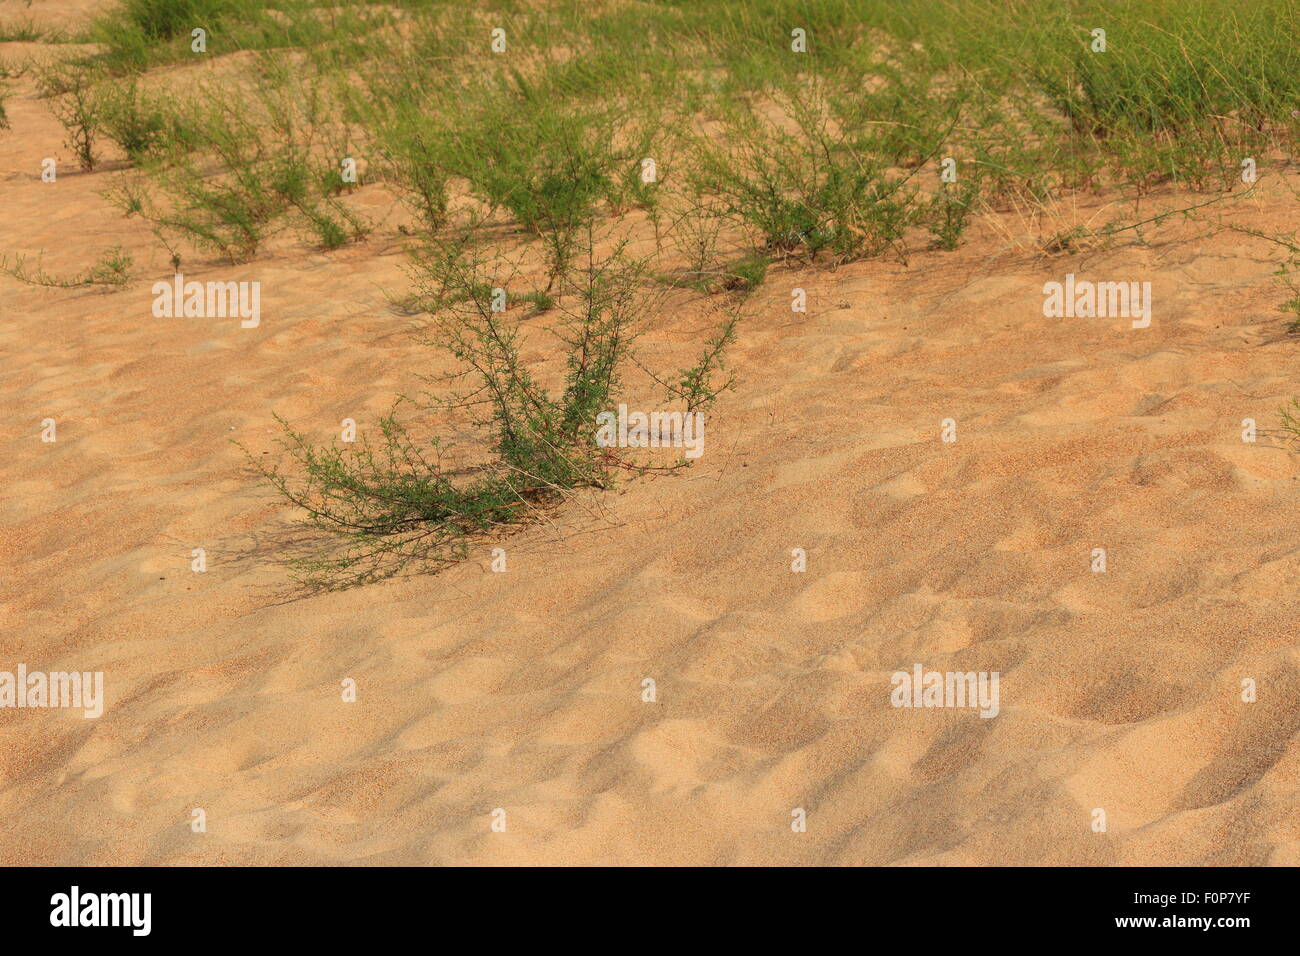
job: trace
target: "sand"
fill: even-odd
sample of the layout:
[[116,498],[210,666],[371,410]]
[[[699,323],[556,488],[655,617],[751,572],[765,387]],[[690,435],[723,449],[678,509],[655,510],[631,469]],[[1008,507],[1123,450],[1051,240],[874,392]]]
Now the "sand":
[[[709,413],[705,455],[684,475],[625,480],[613,491],[578,496],[537,526],[483,544],[452,570],[323,595],[297,592],[275,559],[293,535],[293,512],[251,474],[232,438],[259,455],[274,448],[274,412],[325,440],[350,416],[365,430],[419,374],[451,367],[415,340],[384,299],[409,287],[392,223],[367,242],[323,255],[286,239],[249,264],[187,263],[187,279],[262,282],[262,322],[152,317],[150,285],[172,272],[156,241],[99,195],[120,169],[80,173],[29,77],[7,105],[14,129],[0,133],[5,252],[41,253],[50,273],[73,274],[115,244],[134,254],[138,277],[121,292],[35,288],[0,275],[0,390],[5,410],[0,537],[1,669],[104,671],[107,702],[98,720],[67,710],[0,709],[0,862],[7,864],[1300,864],[1300,599],[1300,464],[1276,414],[1300,389],[1297,340],[1286,335],[1270,243],[1189,225],[1162,230],[1151,242],[1047,258],[1007,240],[1027,226],[1014,214],[985,215],[961,249],[823,270],[775,269],[755,296],[732,358],[739,384]],[[1153,322],[1043,316],[1043,284],[1066,276],[1152,282]],[[891,707],[892,673],[923,669],[1000,673],[1000,713]],[[717,300],[693,295],[651,320],[646,347],[686,357],[716,314]],[[1281,232],[1300,221],[1300,205],[1266,168],[1256,197],[1223,213],[1231,221]],[[378,216],[392,199],[367,186],[356,202]],[[43,156],[60,158],[58,183],[38,181]],[[791,313],[793,287],[807,290],[807,314]],[[491,571],[491,547],[506,548],[508,571]],[[40,441],[44,418],[57,420],[57,442]],[[1242,442],[1243,418],[1258,422],[1258,441]],[[206,550],[207,572],[191,571],[192,549]],[[539,334],[527,354],[555,361]],[[956,422],[956,442],[940,439],[943,419]],[[1241,700],[1244,678],[1257,682],[1257,700]]]

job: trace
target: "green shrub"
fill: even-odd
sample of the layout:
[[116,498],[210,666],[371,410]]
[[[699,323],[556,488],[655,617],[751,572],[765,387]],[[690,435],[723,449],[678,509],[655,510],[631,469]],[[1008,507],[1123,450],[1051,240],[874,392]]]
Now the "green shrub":
[[931,199],[925,214],[925,225],[935,238],[937,247],[949,251],[955,250],[968,225],[975,201],[979,194],[979,184],[977,179],[968,176],[963,178],[957,183],[941,183],[939,192]]
[[334,248],[366,234],[370,225],[332,196],[342,187],[338,168],[339,152],[349,152],[345,135],[331,135],[330,108],[320,90],[311,83],[284,83],[278,87],[259,87],[255,97],[240,103],[209,89],[178,105],[169,117],[150,116],[148,128],[159,136],[148,141],[158,159],[143,165],[139,177],[116,184],[109,195],[127,215],[142,214],[162,236],[182,240],[202,250],[220,254],[233,263],[253,257],[272,232],[293,226],[313,236],[323,248]]
[[[479,434],[486,440],[488,458],[471,468],[447,466],[439,439],[419,440],[394,412],[381,420],[377,439],[364,438],[355,449],[315,445],[286,423],[283,444],[294,464],[290,472],[247,457],[285,498],[305,511],[308,524],[328,534],[322,551],[293,559],[292,568],[308,586],[332,588],[372,581],[407,569],[436,570],[464,557],[472,539],[529,521],[574,488],[609,486],[619,453],[596,445],[597,415],[613,406],[633,356],[632,345],[647,305],[644,262],[631,258],[622,245],[598,259],[590,231],[584,241],[585,261],[569,278],[572,301],[561,306],[563,319],[554,330],[567,358],[559,389],[546,389],[521,359],[518,320],[493,309],[493,289],[510,280],[501,274],[502,260],[484,258],[468,233],[428,240],[415,251],[413,262],[417,298],[432,317],[426,341],[452,354],[468,382],[465,390],[427,404],[423,410],[457,414],[462,421],[456,435]],[[682,370],[669,392],[692,411],[706,407],[723,387],[715,384],[723,352],[734,336],[734,319],[709,342],[695,366]]]
[[141,91],[135,77],[128,80],[114,80],[102,85],[96,98],[95,111],[97,126],[104,136],[121,148],[130,160],[137,162],[158,152],[164,147],[169,129],[167,116],[157,101]]
[[91,172],[99,162],[95,147],[99,127],[99,105],[95,90],[95,84],[100,75],[92,69],[70,64],[55,64],[45,69],[39,77],[38,85],[50,100],[50,110],[63,126],[66,134],[65,145],[73,151],[82,169]]
[[18,254],[11,259],[7,254],[0,254],[0,271],[24,283],[52,288],[72,288],[86,286],[104,286],[121,289],[132,277],[133,258],[119,247],[113,247],[107,251],[87,270],[70,278],[61,278],[50,275],[42,268],[39,258],[34,265],[29,265],[25,256]]
[[792,133],[754,108],[743,108],[724,120],[721,141],[700,143],[700,163],[691,180],[702,197],[719,197],[732,220],[756,230],[766,251],[815,260],[824,255],[841,262],[877,255],[890,250],[903,257],[903,233],[915,218],[915,191],[907,186],[910,175],[891,175],[882,162],[865,151],[861,139],[851,130],[839,129],[830,121],[823,102],[789,97],[780,102],[798,133]]

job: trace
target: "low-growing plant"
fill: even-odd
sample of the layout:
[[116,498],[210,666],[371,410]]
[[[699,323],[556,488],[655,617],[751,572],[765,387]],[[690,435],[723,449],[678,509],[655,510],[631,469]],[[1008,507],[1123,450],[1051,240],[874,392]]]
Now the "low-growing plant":
[[0,23],[0,43],[12,42],[25,43],[43,42],[52,43],[66,42],[67,38],[66,34],[53,29],[41,28],[31,17],[23,20],[14,20]]
[[515,296],[509,296],[508,301],[531,304],[536,312],[548,312],[557,305],[557,299],[545,291],[539,290],[534,290]]
[[892,251],[904,259],[903,234],[916,217],[915,191],[907,185],[915,171],[901,175],[891,174],[880,160],[866,151],[856,133],[833,124],[824,105],[814,93],[808,100],[792,94],[777,99],[800,134],[792,135],[756,109],[743,107],[724,120],[721,141],[700,143],[701,162],[693,177],[694,188],[703,196],[720,197],[730,218],[756,231],[764,248],[771,253],[815,260],[824,255],[839,263]]
[[1288,331],[1292,333],[1300,333],[1300,248],[1292,245],[1286,260],[1281,264],[1275,274],[1287,297],[1280,305],[1280,310],[1291,317],[1288,323]]
[[164,146],[170,127],[169,118],[157,100],[140,89],[136,78],[116,79],[102,84],[96,95],[93,112],[98,127],[105,137],[122,149],[130,160],[138,162],[160,151]]
[[343,203],[331,197],[326,197],[315,201],[300,198],[293,203],[322,248],[327,250],[339,248],[348,243],[362,239],[370,233],[371,225],[369,221]]
[[385,160],[385,174],[399,189],[404,202],[426,232],[435,233],[446,224],[448,208],[448,175],[442,164],[441,153],[432,146],[432,134],[423,128],[423,122],[404,114],[400,119],[395,119],[379,126],[378,144]]
[[[1217,228],[1226,229],[1245,235],[1266,240],[1287,254],[1274,274],[1287,298],[1280,304],[1280,311],[1295,316],[1288,324],[1288,332],[1300,334],[1300,233],[1275,234],[1252,227],[1220,220],[1215,223]],[[1300,199],[1300,192],[1287,185],[1293,196]]]
[[924,216],[926,226],[935,238],[938,247],[947,251],[955,250],[969,223],[975,201],[979,194],[979,181],[969,176],[956,183],[942,182],[937,194],[931,199]]
[[91,172],[99,162],[95,147],[99,126],[99,104],[93,87],[98,75],[94,70],[74,65],[60,64],[48,68],[41,78],[40,85],[47,96],[52,96],[50,110],[63,126],[66,133],[65,145],[74,152],[82,169]]
[[334,197],[340,183],[338,146],[323,137],[330,123],[326,105],[317,87],[287,83],[277,87],[259,88],[252,102],[233,101],[231,89],[206,88],[175,112],[143,127],[165,129],[156,159],[142,165],[138,176],[121,180],[109,189],[108,196],[125,214],[144,217],[171,249],[177,239],[235,262],[253,257],[272,233],[293,225],[313,236],[323,248],[331,249],[368,234],[369,222]]
[[1291,433],[1291,441],[1300,440],[1300,398],[1293,398],[1289,405],[1279,409],[1282,426],[1286,431]]
[[673,209],[671,221],[665,233],[668,245],[679,258],[684,266],[680,273],[667,276],[667,281],[674,283],[682,282],[701,291],[707,291],[716,275],[721,233],[725,222],[726,209],[719,201],[689,202]]
[[722,286],[726,290],[748,293],[756,289],[763,281],[770,263],[766,257],[761,255],[751,255],[731,264],[725,271]]
[[[1199,217],[1192,215],[1202,209],[1236,198],[1233,194],[1226,194],[1190,205],[1169,207],[1130,222],[1121,216],[1113,218],[1097,229],[1087,225],[1077,225],[1061,229],[1044,239],[1041,244],[1041,250],[1044,254],[1053,255],[1106,246],[1118,237],[1132,232],[1132,241],[1140,244],[1146,241],[1145,237],[1148,227],[1161,224],[1175,217],[1190,221]],[[1227,223],[1219,223],[1222,228],[1239,228]]]
[[[305,585],[330,588],[365,583],[412,568],[435,571],[464,557],[472,539],[532,520],[575,488],[608,488],[614,468],[632,465],[596,443],[597,415],[610,408],[618,394],[649,299],[646,263],[630,256],[622,243],[598,257],[592,231],[586,234],[584,262],[575,264],[567,281],[568,297],[558,305],[562,319],[551,329],[564,349],[565,363],[558,387],[547,388],[521,358],[519,319],[508,310],[500,311],[494,291],[518,276],[503,259],[486,256],[467,232],[427,240],[412,255],[417,297],[431,317],[424,341],[448,352],[460,366],[451,395],[425,397],[420,412],[457,418],[459,435],[473,434],[482,440],[483,461],[449,465],[444,444],[437,438],[420,439],[393,411],[379,422],[379,435],[352,448],[315,445],[285,422],[282,444],[295,465],[292,472],[248,458],[282,496],[305,511],[307,523],[328,535],[322,552],[293,560],[291,566]],[[710,342],[696,363],[667,388],[691,412],[708,406],[722,387],[713,382],[736,327],[733,319]]]
[[97,261],[85,271],[70,278],[60,278],[47,273],[41,265],[40,258],[32,265],[24,255],[16,254],[11,258],[6,254],[0,254],[0,271],[24,283],[53,288],[71,288],[83,286],[104,286],[120,288],[130,280],[133,258],[119,247],[113,247],[101,255]]

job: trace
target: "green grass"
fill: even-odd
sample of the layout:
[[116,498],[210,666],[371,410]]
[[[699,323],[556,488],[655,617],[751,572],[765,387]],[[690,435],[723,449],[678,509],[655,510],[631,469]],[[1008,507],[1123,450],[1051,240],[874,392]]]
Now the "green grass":
[[[438,341],[471,373],[493,456],[485,466],[461,477],[390,417],[364,450],[325,450],[288,431],[302,486],[276,473],[277,488],[345,542],[344,553],[309,570],[361,581],[411,561],[451,561],[469,539],[515,521],[573,488],[607,483],[610,463],[590,446],[592,416],[616,395],[634,322],[616,317],[649,294],[716,294],[732,305],[760,289],[783,261],[830,266],[884,256],[907,262],[916,249],[957,250],[983,210],[1040,209],[1092,190],[1137,200],[1156,190],[1209,193],[1093,230],[1067,227],[1045,243],[1050,253],[1129,236],[1245,192],[1238,178],[1243,157],[1256,158],[1262,177],[1295,158],[1300,137],[1300,5],[1291,0],[663,0],[653,2],[489,0],[118,0],[93,21],[94,51],[42,74],[41,87],[84,168],[101,170],[110,145],[135,168],[107,186],[123,213],[144,218],[172,255],[251,260],[276,236],[331,251],[380,229],[413,252],[415,292],[393,298],[407,314],[429,317]],[[650,377],[687,408],[711,400],[737,326],[734,314],[708,339],[691,368]],[[547,391],[519,361],[519,321],[558,328],[569,377]],[[382,224],[361,217],[350,192],[398,202],[406,219]],[[602,258],[592,236],[615,233],[640,243],[637,257]],[[1285,309],[1300,319],[1294,260],[1287,260]],[[517,257],[511,282],[489,269],[507,250]],[[342,158],[356,158],[363,175],[355,185],[338,176]],[[496,288],[508,289],[508,312],[483,311]],[[207,31],[207,53],[191,51],[191,30]],[[506,52],[489,48],[493,28],[506,29]],[[804,31],[806,53],[792,50],[792,30]],[[955,160],[956,180],[940,178],[945,158]],[[1094,50],[1092,30],[1105,29],[1106,50]],[[644,159],[655,162],[653,182],[641,177]]]
[[[753,231],[762,250],[778,255],[792,255],[813,260],[825,255],[840,263],[892,251],[902,255],[901,241],[916,214],[915,191],[909,184],[911,173],[894,173],[869,149],[870,139],[864,127],[837,119],[823,95],[790,92],[773,102],[738,110],[722,120],[722,135],[715,140],[702,140],[698,146],[699,164],[691,183],[700,196],[719,199],[728,218]],[[937,150],[943,141],[936,136],[930,152]],[[800,137],[791,137],[790,127],[803,131]]]
[[[114,73],[190,59],[189,30],[205,25],[211,58],[239,50],[279,50],[261,60],[254,98],[287,85],[315,84],[321,113],[344,118],[373,181],[394,188],[426,236],[453,226],[452,195],[467,191],[484,223],[503,216],[543,247],[553,286],[589,220],[645,212],[657,225],[673,203],[696,209],[718,202],[727,228],[752,235],[750,253],[835,262],[887,254],[903,257],[922,232],[939,248],[954,249],[980,207],[1051,200],[1071,190],[1120,187],[1138,194],[1169,185],[1208,191],[1234,189],[1241,157],[1296,152],[1300,12],[1291,0],[1188,0],[1173,7],[1155,0],[1085,0],[1048,4],[1024,0],[775,0],[712,3],[494,3],[474,8],[436,0],[314,2],[310,0],[124,0],[94,21],[101,49],[90,64]],[[214,83],[201,100],[159,108],[129,87],[99,96],[89,110],[63,108],[82,164],[94,161],[94,139],[112,141],[202,220],[188,233],[201,244],[255,255],[258,220],[279,218],[249,187],[233,199],[223,187],[179,189],[166,159],[194,152],[194,129],[227,98],[251,95],[242,82],[233,89]],[[305,211],[290,200],[303,232],[328,249],[360,234],[339,206],[315,200]],[[964,173],[955,185],[934,181],[939,156],[956,156]],[[308,179],[329,175],[321,159],[297,158]],[[490,52],[489,31],[507,27],[507,53]],[[656,183],[642,182],[639,163],[650,156],[659,164]],[[258,134],[302,138],[303,128],[273,127]],[[792,52],[790,32],[806,31],[807,53]],[[1106,52],[1091,49],[1094,27],[1106,29]],[[200,170],[173,159],[192,188]],[[232,229],[248,232],[237,242],[213,238]],[[265,159],[241,154],[234,164]]]
[[[132,72],[167,63],[192,62],[199,56],[215,56],[245,50],[271,50],[332,44],[341,48],[360,42],[371,22],[387,18],[365,3],[320,4],[309,0],[195,0],[122,0],[93,20],[87,38],[103,47],[93,59],[115,72]],[[192,30],[203,29],[206,34],[206,54],[195,53],[192,47]]]
[[41,265],[39,258],[35,264],[30,264],[24,255],[16,255],[11,258],[6,254],[0,254],[0,271],[26,284],[55,288],[72,288],[88,286],[102,286],[120,290],[132,277],[133,258],[118,246],[107,251],[87,270],[70,278],[56,277],[46,272]]
[[29,43],[67,43],[76,42],[69,34],[60,30],[40,27],[34,20],[28,18],[0,22],[0,43],[12,42]]
[[178,243],[236,262],[252,259],[272,235],[289,229],[328,250],[366,236],[371,225],[337,197],[349,187],[340,177],[339,162],[356,153],[347,128],[333,120],[316,78],[291,79],[277,55],[264,54],[258,70],[277,81],[245,90],[242,99],[233,99],[207,86],[163,109],[159,96],[141,94],[118,78],[106,83],[107,98],[96,101],[98,124],[139,166],[135,177],[118,181],[108,195],[125,214],[143,217],[174,253]]

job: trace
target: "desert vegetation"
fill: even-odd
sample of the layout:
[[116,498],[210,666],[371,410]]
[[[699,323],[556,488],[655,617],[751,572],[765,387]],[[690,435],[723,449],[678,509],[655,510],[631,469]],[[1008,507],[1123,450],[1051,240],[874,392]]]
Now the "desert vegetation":
[[[957,249],[981,210],[1026,209],[1041,225],[1045,256],[1096,243],[1136,240],[1175,214],[1212,215],[1214,206],[1249,193],[1242,166],[1292,163],[1299,135],[1300,9],[1289,0],[1192,0],[1172,6],[1152,0],[890,2],[886,0],[752,0],[742,3],[457,4],[427,0],[123,0],[100,15],[82,37],[44,36],[29,23],[0,24],[0,37],[92,45],[39,67],[39,84],[82,170],[105,171],[104,190],[123,214],[146,223],[173,261],[254,262],[274,237],[328,252],[378,235],[399,237],[409,252],[411,288],[396,295],[432,345],[450,351],[467,372],[467,390],[404,401],[356,451],[321,445],[284,422],[290,465],[262,469],[273,485],[343,546],[301,566],[312,583],[365,581],[411,565],[436,566],[461,554],[468,539],[525,520],[576,487],[607,485],[615,469],[640,467],[593,445],[594,416],[618,398],[629,370],[690,411],[708,406],[729,383],[722,364],[749,295],[777,270],[884,257],[905,263],[917,248]],[[701,345],[698,363],[670,374],[637,357],[635,332],[665,295],[724,296],[726,317]],[[483,437],[481,461],[455,469],[442,462],[438,443],[404,423],[432,408],[460,410]],[[1073,193],[1107,189],[1134,209],[1097,229],[1053,229],[1050,210]],[[519,323],[545,323],[566,360],[560,378],[543,382],[519,356]],[[1276,237],[1284,308],[1300,323],[1295,238]],[[116,284],[130,265],[112,258],[83,276],[60,281],[7,259],[11,274],[34,281]],[[380,220],[354,199],[366,187],[393,195],[402,212]],[[1203,200],[1159,205],[1174,190],[1205,194]]]
[[[1300,4],[1285,0],[0,0],[0,375],[9,425],[2,477],[7,663],[0,666],[7,863],[68,866],[594,865],[1256,867],[1298,864],[1300,348]],[[1113,915],[1073,894],[1069,927]],[[41,673],[50,708],[16,705]],[[77,674],[95,702],[56,699]]]

